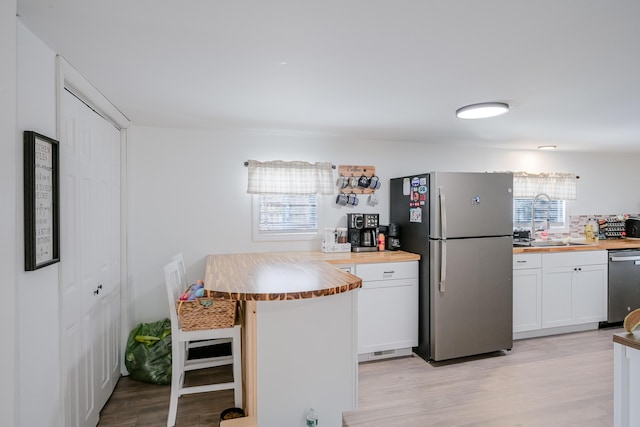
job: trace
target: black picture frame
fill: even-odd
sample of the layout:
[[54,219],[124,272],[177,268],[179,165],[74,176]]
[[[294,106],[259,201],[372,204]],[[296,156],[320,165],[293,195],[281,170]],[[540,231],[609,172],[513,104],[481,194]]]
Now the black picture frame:
[[32,271],[56,263],[60,261],[59,246],[59,144],[56,140],[32,131],[24,131],[24,199],[25,271]]

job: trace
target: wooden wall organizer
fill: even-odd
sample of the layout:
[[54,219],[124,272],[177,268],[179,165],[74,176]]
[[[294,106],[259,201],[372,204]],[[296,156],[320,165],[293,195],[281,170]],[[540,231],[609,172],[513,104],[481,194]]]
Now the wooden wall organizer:
[[[369,178],[376,175],[375,170],[375,166],[366,166],[344,165],[339,165],[338,170],[339,176],[343,176],[348,177],[354,176],[359,179],[363,174]],[[348,186],[346,187],[339,187],[339,191],[342,193],[367,194],[374,193],[375,189],[370,188],[354,187]]]

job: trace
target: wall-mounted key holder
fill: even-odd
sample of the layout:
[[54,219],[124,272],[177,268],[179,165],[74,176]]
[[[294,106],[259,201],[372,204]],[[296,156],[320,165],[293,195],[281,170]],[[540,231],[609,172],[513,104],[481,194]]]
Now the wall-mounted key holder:
[[341,193],[346,193],[367,194],[375,192],[376,189],[380,188],[380,181],[375,172],[375,166],[340,165],[338,168],[339,176],[337,183],[338,188]]

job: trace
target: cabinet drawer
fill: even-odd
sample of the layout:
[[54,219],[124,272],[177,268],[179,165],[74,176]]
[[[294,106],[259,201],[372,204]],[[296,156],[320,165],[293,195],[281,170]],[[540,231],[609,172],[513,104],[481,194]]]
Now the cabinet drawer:
[[608,264],[608,258],[606,249],[601,251],[580,251],[556,253],[545,253],[542,257],[544,269],[550,268],[572,266],[587,265]]
[[367,281],[363,280],[362,289],[375,289],[388,288],[411,287],[417,287],[418,281],[416,277],[411,279],[403,279],[387,280]]
[[373,263],[374,264],[358,264],[356,267],[356,275],[364,281],[375,281],[414,278],[418,278],[418,261],[409,261],[407,262]]
[[520,269],[541,268],[542,262],[542,258],[540,253],[534,253],[532,254],[517,254],[513,256],[513,269]]

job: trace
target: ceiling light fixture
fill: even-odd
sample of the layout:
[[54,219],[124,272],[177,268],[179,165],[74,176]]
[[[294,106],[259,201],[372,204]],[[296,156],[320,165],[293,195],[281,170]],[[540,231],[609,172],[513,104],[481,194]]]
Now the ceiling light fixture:
[[538,146],[538,149],[543,150],[554,150],[556,149],[556,145],[544,145],[542,146]]
[[501,102],[486,102],[484,103],[480,103],[469,105],[459,108],[456,112],[456,117],[464,119],[477,119],[493,117],[503,114],[509,111],[509,105]]

